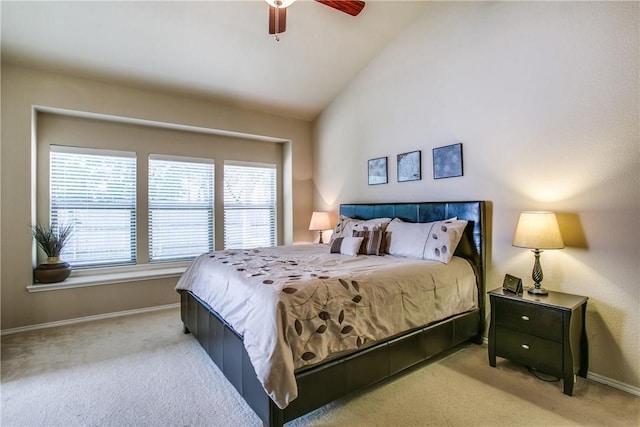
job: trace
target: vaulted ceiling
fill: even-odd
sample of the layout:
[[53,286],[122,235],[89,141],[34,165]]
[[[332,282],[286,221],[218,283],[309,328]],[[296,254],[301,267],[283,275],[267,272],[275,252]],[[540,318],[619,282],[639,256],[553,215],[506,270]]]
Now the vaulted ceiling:
[[208,1],[55,1],[39,2],[2,0],[1,4],[1,61],[18,65],[157,90],[169,91],[202,98],[223,101],[239,107],[307,120],[315,118],[387,44],[427,7],[428,1],[383,1],[369,0],[359,16],[353,17],[311,0],[299,0],[287,9],[287,28],[278,41],[268,34],[268,5],[262,0]]

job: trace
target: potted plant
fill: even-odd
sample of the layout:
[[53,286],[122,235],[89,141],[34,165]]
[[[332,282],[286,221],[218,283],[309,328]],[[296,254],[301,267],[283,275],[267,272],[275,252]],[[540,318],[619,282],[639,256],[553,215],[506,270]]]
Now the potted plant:
[[60,255],[72,232],[72,226],[68,225],[60,225],[55,228],[49,225],[44,225],[38,224],[33,227],[32,233],[38,245],[47,256],[47,260],[43,263],[39,264],[34,270],[34,277],[38,282],[45,283],[52,283],[64,281],[71,274],[71,266],[66,262],[60,261]]

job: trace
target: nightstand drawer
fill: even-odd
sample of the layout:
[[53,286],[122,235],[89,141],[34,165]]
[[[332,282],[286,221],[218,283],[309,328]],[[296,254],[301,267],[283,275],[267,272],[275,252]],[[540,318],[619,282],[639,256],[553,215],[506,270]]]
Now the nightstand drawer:
[[528,303],[524,303],[511,300],[496,299],[493,303],[494,305],[496,325],[499,327],[505,327],[528,334],[555,340],[559,342],[562,340],[562,312]]
[[543,372],[560,376],[562,373],[562,345],[557,342],[542,338],[507,329],[498,329],[496,332],[496,351],[497,355],[508,358],[524,365],[529,366]]

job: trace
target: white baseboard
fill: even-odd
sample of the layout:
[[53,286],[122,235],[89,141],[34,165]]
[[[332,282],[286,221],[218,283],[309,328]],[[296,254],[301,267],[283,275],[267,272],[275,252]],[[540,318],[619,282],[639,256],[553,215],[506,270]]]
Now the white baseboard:
[[3,330],[1,332],[1,336],[23,332],[62,326],[99,320],[145,313],[178,308],[180,307],[180,303],[175,303],[166,305],[143,308],[103,314],[64,320],[60,321],[50,322]]
[[599,374],[588,372],[587,374],[587,378],[596,382],[604,384],[637,396],[640,396],[640,388],[603,376]]
[[[638,396],[640,396],[640,388],[606,377],[596,373],[588,372],[587,375],[587,379],[603,384],[607,385],[625,392]],[[483,336],[483,344],[488,346],[488,338]]]

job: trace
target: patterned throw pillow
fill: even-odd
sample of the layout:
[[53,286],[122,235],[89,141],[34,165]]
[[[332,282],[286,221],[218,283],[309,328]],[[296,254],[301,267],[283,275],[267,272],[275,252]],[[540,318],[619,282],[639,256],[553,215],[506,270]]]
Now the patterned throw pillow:
[[343,237],[338,237],[334,239],[333,239],[330,244],[330,253],[340,253],[340,248],[342,244]]
[[353,231],[365,231],[384,230],[391,220],[391,218],[378,218],[367,220],[359,220],[341,215],[336,222],[330,241],[331,244],[336,238],[343,237],[353,237]]
[[462,236],[465,228],[467,224],[466,220],[452,220],[439,221],[435,222],[431,228],[424,252],[423,258],[439,261],[447,264],[451,259]]
[[360,253],[366,255],[381,255],[381,248],[383,240],[384,240],[385,232],[381,230],[377,230],[373,231],[353,231],[353,237],[362,237],[363,241],[360,249]]

